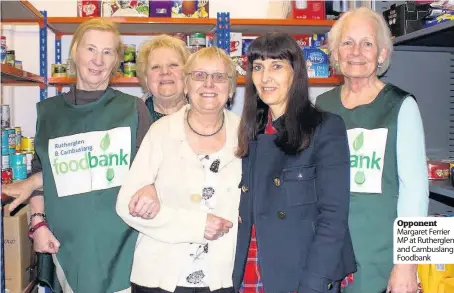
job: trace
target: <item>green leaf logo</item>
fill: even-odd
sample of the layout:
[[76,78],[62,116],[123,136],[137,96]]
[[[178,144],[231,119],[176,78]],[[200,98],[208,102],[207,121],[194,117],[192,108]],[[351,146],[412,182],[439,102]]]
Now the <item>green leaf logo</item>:
[[364,135],[362,131],[355,139],[353,143],[353,147],[355,151],[357,151],[362,148],[364,141]]
[[109,148],[110,144],[110,138],[108,133],[106,133],[106,134],[102,140],[100,146],[103,151],[105,151]]
[[114,168],[108,168],[106,171],[106,179],[110,182],[114,179],[115,175],[115,173],[113,169]]
[[364,184],[366,180],[365,173],[362,171],[357,171],[355,175],[354,180],[356,184],[360,185]]

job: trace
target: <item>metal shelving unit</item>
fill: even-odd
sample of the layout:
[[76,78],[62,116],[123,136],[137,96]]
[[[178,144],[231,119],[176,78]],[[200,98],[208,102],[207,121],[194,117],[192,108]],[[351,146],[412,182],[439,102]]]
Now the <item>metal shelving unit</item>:
[[398,50],[407,49],[405,50],[420,51],[427,51],[431,52],[435,51],[444,52],[454,52],[454,21],[448,21],[423,29],[398,37],[394,40],[394,44]]

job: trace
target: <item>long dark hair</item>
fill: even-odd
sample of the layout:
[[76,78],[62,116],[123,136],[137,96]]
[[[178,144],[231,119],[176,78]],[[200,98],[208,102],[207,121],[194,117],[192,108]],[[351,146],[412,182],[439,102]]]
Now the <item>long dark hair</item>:
[[289,90],[286,108],[283,119],[282,129],[277,133],[277,137],[275,141],[276,145],[287,154],[295,155],[309,146],[315,129],[320,123],[322,119],[322,114],[312,104],[309,98],[308,83],[306,64],[302,51],[293,37],[285,33],[269,33],[255,39],[249,46],[247,55],[248,61],[246,90],[242,116],[239,128],[237,154],[240,158],[248,154],[248,141],[256,139],[257,135],[263,133],[265,129],[267,121],[269,106],[264,103],[259,97],[255,86],[252,80],[252,65],[255,60],[275,59],[284,60],[288,60],[293,69],[294,73],[293,81]]

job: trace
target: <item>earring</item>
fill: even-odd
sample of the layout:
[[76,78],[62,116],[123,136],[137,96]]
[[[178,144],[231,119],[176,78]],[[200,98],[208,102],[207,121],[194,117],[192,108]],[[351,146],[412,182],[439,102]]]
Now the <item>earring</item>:
[[185,94],[186,103],[189,103],[189,98],[188,94]]
[[383,63],[379,63],[377,64],[378,68],[381,68],[383,65]]
[[226,108],[229,110],[231,110],[232,103],[233,101],[232,97],[229,97],[226,104]]

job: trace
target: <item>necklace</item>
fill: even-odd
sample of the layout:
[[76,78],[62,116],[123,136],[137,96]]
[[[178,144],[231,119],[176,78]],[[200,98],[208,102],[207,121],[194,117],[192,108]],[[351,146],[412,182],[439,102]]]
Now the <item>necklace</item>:
[[214,136],[216,134],[223,128],[225,117],[224,112],[223,115],[222,121],[221,125],[218,130],[211,134],[203,134],[196,131],[191,125],[189,121],[189,115],[190,111],[188,111],[187,118],[186,117],[187,123],[188,125],[191,130],[191,131],[200,136],[207,137]]

